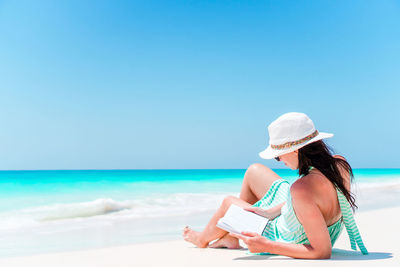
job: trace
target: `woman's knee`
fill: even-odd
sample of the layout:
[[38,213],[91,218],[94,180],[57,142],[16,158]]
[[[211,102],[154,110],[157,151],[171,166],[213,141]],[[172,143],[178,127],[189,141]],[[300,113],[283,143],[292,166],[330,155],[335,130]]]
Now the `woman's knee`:
[[254,163],[250,165],[247,170],[254,171],[256,171],[260,169],[261,168],[269,168],[264,165],[260,163]]
[[252,163],[247,169],[246,174],[251,175],[259,175],[264,172],[264,173],[267,172],[271,171],[271,169],[264,165],[259,163]]
[[232,196],[226,196],[223,201],[222,204],[223,206],[228,207],[232,204],[234,203],[237,198],[238,197]]
[[252,192],[256,196],[257,200],[264,196],[274,181],[280,178],[275,172],[268,167],[259,163],[254,163],[249,166],[245,175],[245,182]]

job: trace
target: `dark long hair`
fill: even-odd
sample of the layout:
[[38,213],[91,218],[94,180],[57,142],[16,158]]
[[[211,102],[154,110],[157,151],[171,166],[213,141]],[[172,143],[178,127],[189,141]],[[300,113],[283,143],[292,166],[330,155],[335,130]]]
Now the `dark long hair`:
[[336,158],[332,156],[332,149],[325,144],[322,140],[320,140],[309,144],[299,149],[298,154],[299,166],[298,170],[300,176],[307,175],[311,166],[317,169],[327,177],[337,189],[339,189],[348,200],[353,210],[357,208],[354,195],[350,191],[345,188],[344,182],[345,180],[340,171],[341,168],[350,175],[350,181],[354,180],[353,172],[351,167],[347,161],[340,158]]

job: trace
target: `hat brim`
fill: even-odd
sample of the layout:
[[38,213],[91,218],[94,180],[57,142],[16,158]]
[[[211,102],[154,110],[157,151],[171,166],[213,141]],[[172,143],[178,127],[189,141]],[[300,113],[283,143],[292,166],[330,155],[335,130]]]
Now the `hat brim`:
[[319,132],[319,134],[313,138],[301,144],[285,149],[273,149],[270,144],[264,151],[263,151],[259,153],[259,156],[264,159],[272,159],[279,156],[292,152],[311,143],[324,139],[333,137],[334,135],[330,133]]

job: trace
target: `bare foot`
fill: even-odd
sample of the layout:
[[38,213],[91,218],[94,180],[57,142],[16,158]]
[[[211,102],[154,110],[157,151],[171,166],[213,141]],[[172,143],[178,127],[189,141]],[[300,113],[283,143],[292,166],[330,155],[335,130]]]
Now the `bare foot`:
[[239,243],[239,241],[237,238],[233,237],[228,234],[226,234],[226,235],[216,241],[209,246],[211,248],[223,248],[234,249],[238,249],[242,248]]
[[187,226],[186,226],[183,231],[183,236],[184,240],[189,242],[195,245],[200,248],[204,248],[208,246],[208,243],[201,240],[200,237],[200,232],[195,231],[190,228]]

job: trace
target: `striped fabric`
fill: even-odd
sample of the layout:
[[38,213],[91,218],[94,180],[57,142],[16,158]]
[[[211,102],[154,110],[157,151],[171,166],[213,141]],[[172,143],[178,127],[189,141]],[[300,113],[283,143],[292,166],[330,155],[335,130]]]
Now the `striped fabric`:
[[[279,179],[274,182],[264,197],[252,206],[260,207],[267,209],[286,201],[286,204],[282,208],[281,215],[268,223],[262,235],[271,240],[288,243],[305,244],[309,244],[309,241],[301,224],[298,220],[294,212],[291,199],[290,188],[290,183],[283,179]],[[345,225],[351,241],[351,247],[355,250],[355,244],[357,243],[362,253],[367,254],[368,253],[362,241],[353,217],[350,205],[344,195],[339,191],[337,191],[339,201],[342,213],[342,218],[332,225],[328,226],[328,230],[331,240],[332,247],[333,246]]]
[[272,184],[270,188],[263,198],[256,202],[253,206],[262,208],[266,209],[277,205],[287,201],[288,193],[290,196],[290,186],[289,182],[283,179],[279,179],[275,181]]
[[363,242],[357,226],[356,224],[353,216],[351,207],[345,196],[338,190],[337,191],[338,197],[344,223],[350,239],[351,247],[353,250],[357,250],[356,243],[358,246],[363,254],[367,256],[368,252]]

